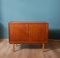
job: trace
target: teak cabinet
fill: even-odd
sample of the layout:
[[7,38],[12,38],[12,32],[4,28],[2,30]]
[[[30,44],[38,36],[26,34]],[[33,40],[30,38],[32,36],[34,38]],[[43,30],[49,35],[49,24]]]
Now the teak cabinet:
[[43,45],[44,48],[44,45],[46,43],[48,43],[48,23],[44,22],[39,22],[41,23],[37,22],[27,22],[29,23],[25,22],[26,23],[22,22],[9,22],[8,24],[9,36],[9,40],[10,44],[13,44],[13,48],[14,48],[14,44],[38,44],[36,43],[41,44]]

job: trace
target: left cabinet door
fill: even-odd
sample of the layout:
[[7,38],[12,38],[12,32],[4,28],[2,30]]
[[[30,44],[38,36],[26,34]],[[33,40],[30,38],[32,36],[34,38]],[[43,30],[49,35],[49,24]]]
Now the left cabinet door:
[[28,24],[24,23],[9,23],[8,28],[9,26],[9,42],[12,43],[17,43],[15,44],[22,43],[26,43],[27,40],[28,42],[28,37],[27,39],[28,35]]

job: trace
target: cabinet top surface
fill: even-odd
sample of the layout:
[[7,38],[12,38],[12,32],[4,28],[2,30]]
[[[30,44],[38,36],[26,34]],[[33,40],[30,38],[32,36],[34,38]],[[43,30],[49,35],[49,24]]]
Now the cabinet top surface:
[[48,24],[48,22],[7,22],[10,23],[39,23]]

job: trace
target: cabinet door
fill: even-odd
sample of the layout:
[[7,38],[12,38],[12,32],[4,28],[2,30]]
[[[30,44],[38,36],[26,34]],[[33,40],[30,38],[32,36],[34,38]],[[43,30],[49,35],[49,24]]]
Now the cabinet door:
[[42,24],[38,23],[33,23],[29,24],[29,39],[33,44],[34,42],[38,43],[41,42],[39,43],[43,43],[47,37],[46,25],[41,23]]
[[28,27],[26,26],[29,26],[25,23],[26,24],[22,23],[13,23],[9,24],[9,39],[10,43],[23,43],[27,40],[29,39],[27,38],[28,36]]

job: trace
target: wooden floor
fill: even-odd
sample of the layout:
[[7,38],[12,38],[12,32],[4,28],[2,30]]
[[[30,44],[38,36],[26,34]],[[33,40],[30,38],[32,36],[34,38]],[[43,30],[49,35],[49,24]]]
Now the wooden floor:
[[58,40],[49,40],[48,46],[47,44],[44,50],[42,49],[40,48],[42,47],[35,45],[37,46],[25,45],[20,45],[20,44],[16,46],[16,52],[13,52],[12,49],[12,45],[8,43],[10,42],[7,40],[0,40],[0,58],[60,58],[60,41]]

